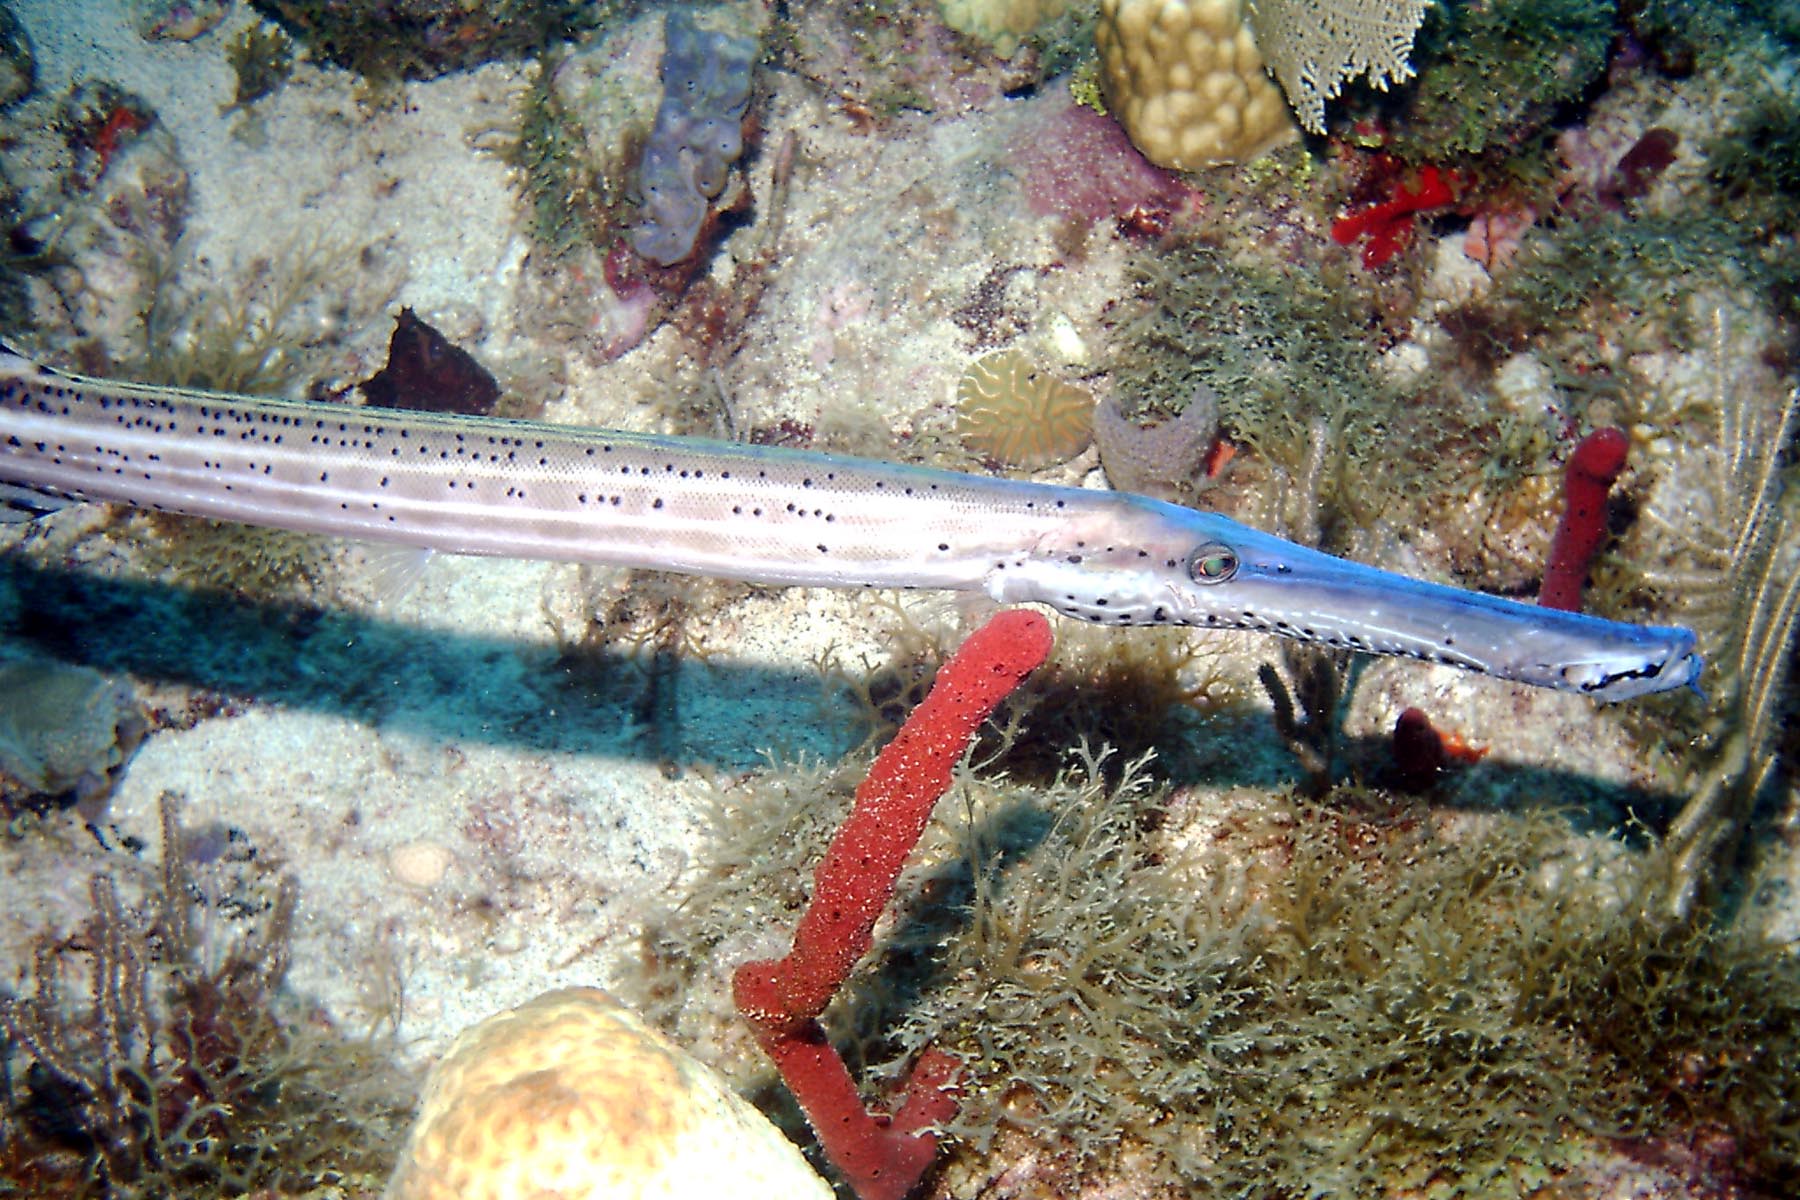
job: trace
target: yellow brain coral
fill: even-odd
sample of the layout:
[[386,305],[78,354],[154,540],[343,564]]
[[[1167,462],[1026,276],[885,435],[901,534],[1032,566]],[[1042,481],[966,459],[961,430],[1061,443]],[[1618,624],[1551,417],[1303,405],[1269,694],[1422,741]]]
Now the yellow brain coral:
[[1103,0],[1096,32],[1106,101],[1140,151],[1157,165],[1186,170],[1222,163],[1248,160],[1297,135],[1281,90],[1269,77],[1244,19],[1243,0]]
[[1090,393],[1039,371],[1022,352],[1012,348],[984,356],[970,365],[959,382],[957,428],[966,445],[1008,465],[1036,468],[1064,461],[1085,449],[1092,437],[1093,401]]
[[599,989],[573,988],[550,992],[491,1018],[462,1034],[430,1075],[419,1115],[385,1194],[386,1200],[664,1200],[701,1196],[777,1196],[830,1200],[831,1190],[806,1164],[796,1148],[721,1079]]

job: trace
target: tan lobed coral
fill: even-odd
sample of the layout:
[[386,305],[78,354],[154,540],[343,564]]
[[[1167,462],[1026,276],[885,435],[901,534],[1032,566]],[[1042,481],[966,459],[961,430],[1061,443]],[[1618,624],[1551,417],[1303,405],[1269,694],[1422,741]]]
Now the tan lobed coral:
[[1068,8],[1069,0],[939,0],[945,23],[957,31],[983,40],[993,45],[996,52],[1003,57],[1010,57],[1018,47],[1020,38],[1062,15]]
[[1090,392],[1057,379],[1040,370],[1021,351],[1010,349],[989,354],[970,364],[959,383],[957,429],[964,442],[977,451],[1007,465],[1034,468],[1060,463],[1085,449],[1092,437],[1093,401]]
[[427,1080],[424,1101],[384,1200],[675,1200],[679,1197],[739,1195],[829,1199],[832,1191],[807,1165],[797,1149],[719,1077],[598,988],[569,988],[546,993],[463,1032]]
[[1159,166],[1189,170],[1222,163],[1247,161],[1296,136],[1295,126],[1281,92],[1268,75],[1244,17],[1243,0],[1103,0],[1096,32],[1106,101],[1140,151]]

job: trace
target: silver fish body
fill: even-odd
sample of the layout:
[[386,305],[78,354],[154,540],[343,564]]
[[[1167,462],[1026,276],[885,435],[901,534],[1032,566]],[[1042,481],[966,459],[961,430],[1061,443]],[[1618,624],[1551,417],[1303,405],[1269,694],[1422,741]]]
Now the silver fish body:
[[1628,624],[1538,607],[1414,579],[1312,551],[1224,518],[1124,493],[1058,487],[801,451],[525,422],[248,397],[102,381],[52,370],[0,351],[0,481],[54,493],[243,522],[470,554],[605,563],[782,584],[979,590],[999,601],[1042,603],[1075,618],[1118,625],[1162,624],[1264,631],[1375,654],[1404,655],[1615,701],[1693,684],[1702,668],[1690,630]]

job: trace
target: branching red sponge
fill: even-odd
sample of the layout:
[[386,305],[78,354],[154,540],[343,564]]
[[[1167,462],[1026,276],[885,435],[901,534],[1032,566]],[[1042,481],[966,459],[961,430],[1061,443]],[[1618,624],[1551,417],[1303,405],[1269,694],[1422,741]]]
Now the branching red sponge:
[[1008,610],[987,621],[941,669],[931,691],[878,756],[856,794],[851,813],[829,846],[815,876],[815,893],[797,928],[792,948],[783,959],[744,963],[733,976],[734,1001],[803,1109],[825,1152],[861,1200],[902,1200],[936,1157],[936,1138],[920,1130],[955,1115],[954,1058],[930,1049],[914,1064],[901,1105],[891,1118],[865,1110],[840,1055],[830,1046],[817,1019],[871,944],[873,926],[891,898],[900,870],[922,833],[936,802],[951,785],[953,770],[984,720],[1049,654],[1053,640],[1046,618],[1028,610]]
[[1629,442],[1627,434],[1619,428],[1604,428],[1588,434],[1577,446],[1567,464],[1564,477],[1564,508],[1553,540],[1538,599],[1539,606],[1569,611],[1581,611],[1582,594],[1591,562],[1605,540],[1608,532],[1608,494],[1624,468]]
[[1366,271],[1383,265],[1410,244],[1415,230],[1414,214],[1433,212],[1452,204],[1456,199],[1455,187],[1460,181],[1455,171],[1443,171],[1429,165],[1420,169],[1410,186],[1404,181],[1395,182],[1391,199],[1339,217],[1333,224],[1331,232],[1334,242],[1347,246],[1363,238],[1368,239],[1361,252],[1361,264]]

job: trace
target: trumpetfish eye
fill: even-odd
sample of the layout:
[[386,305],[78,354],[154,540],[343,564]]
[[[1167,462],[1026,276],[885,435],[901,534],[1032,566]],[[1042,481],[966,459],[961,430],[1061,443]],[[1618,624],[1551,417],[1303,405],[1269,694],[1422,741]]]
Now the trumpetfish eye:
[[1212,584],[1228,581],[1236,572],[1240,563],[1237,554],[1228,546],[1215,542],[1204,544],[1195,550],[1189,559],[1188,573],[1195,583]]

